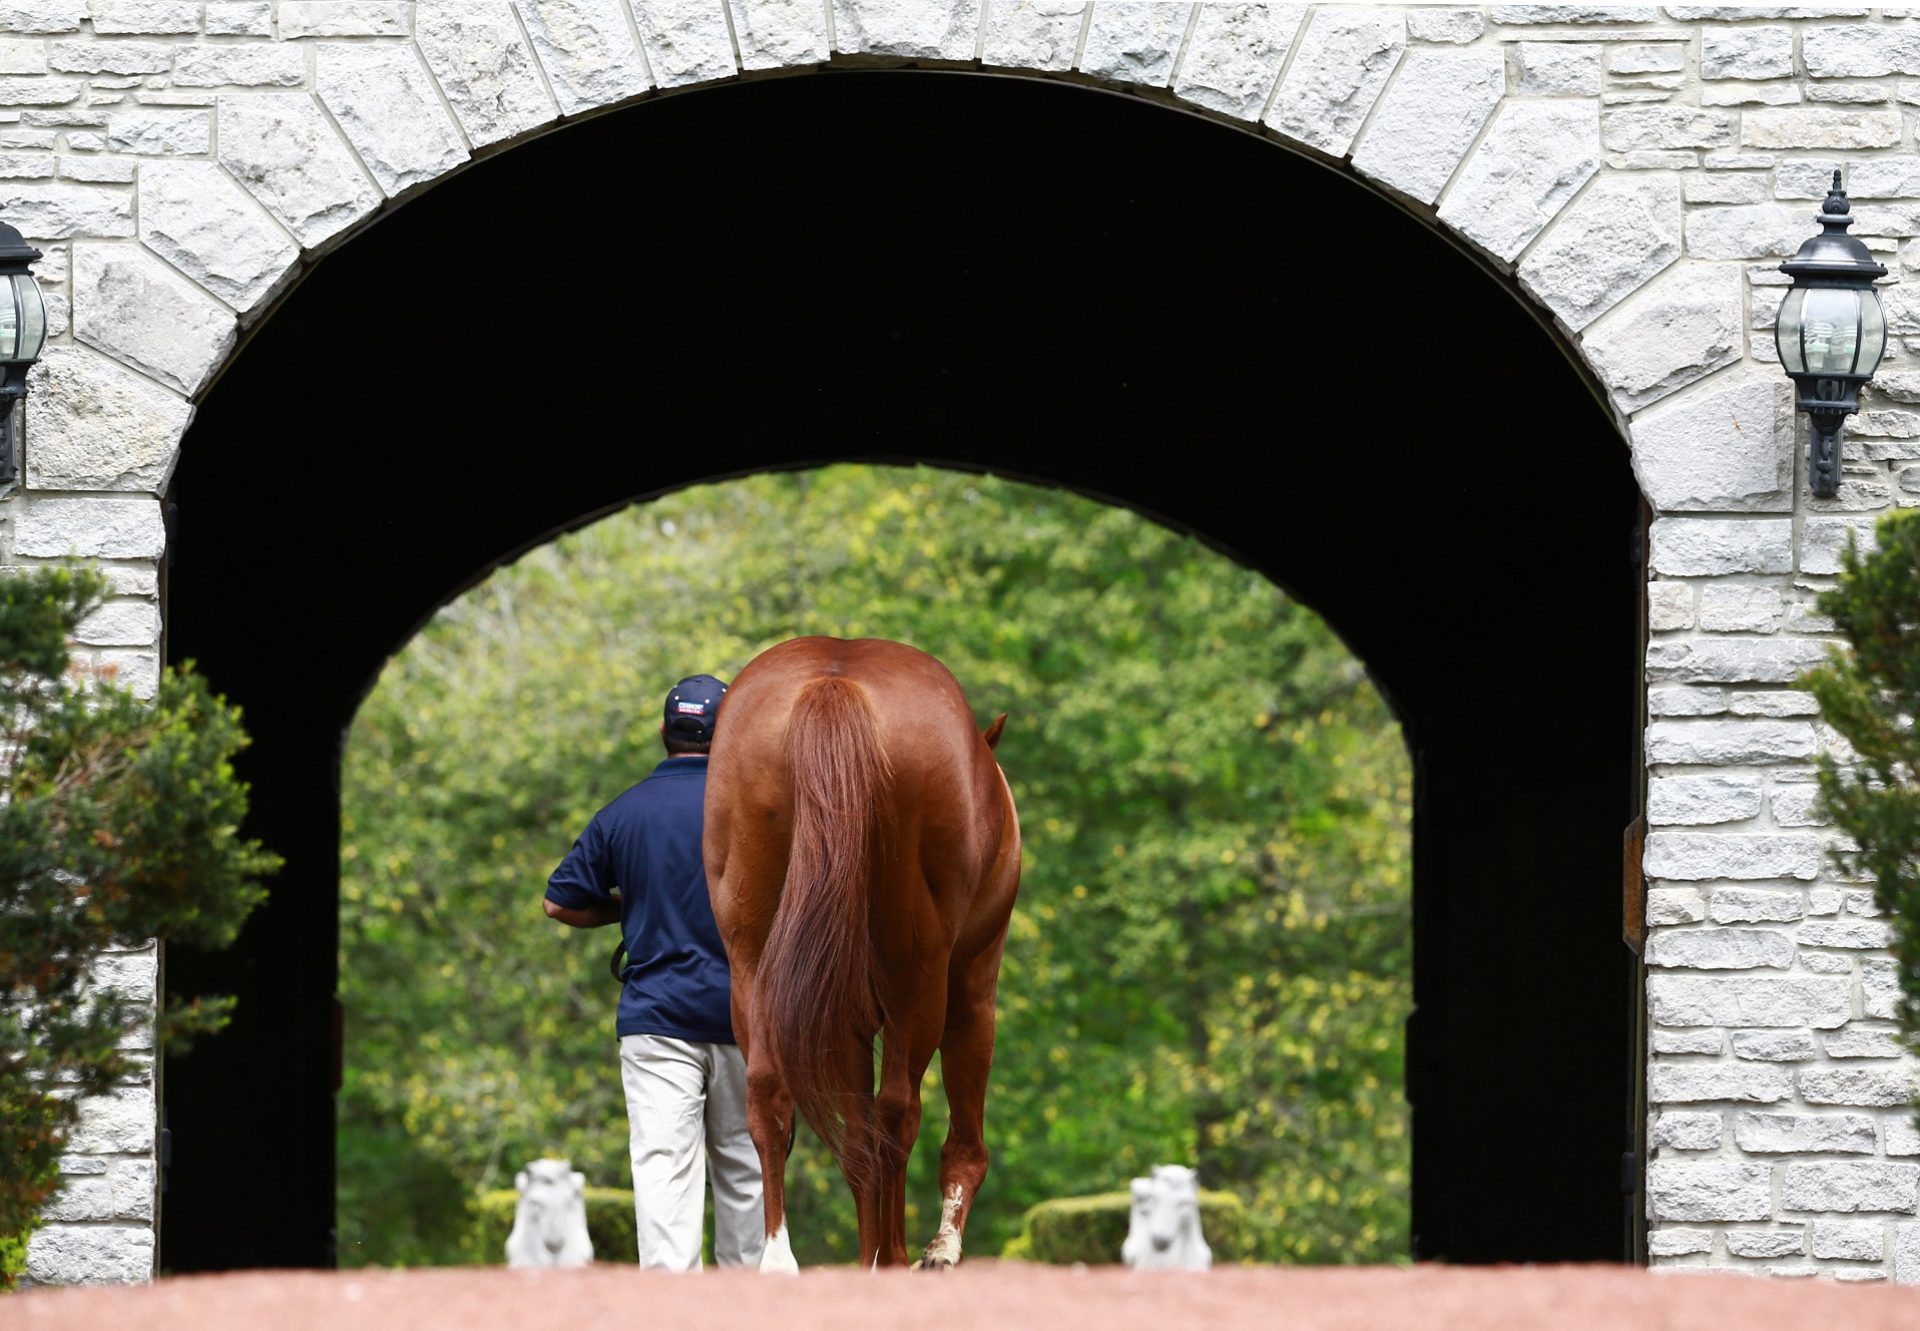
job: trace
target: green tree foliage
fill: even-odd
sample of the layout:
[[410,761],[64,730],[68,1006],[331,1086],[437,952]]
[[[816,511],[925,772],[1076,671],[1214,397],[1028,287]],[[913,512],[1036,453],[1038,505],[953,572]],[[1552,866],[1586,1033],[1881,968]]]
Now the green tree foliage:
[[[0,1099],[0,1237],[22,1234],[58,1186],[58,1157],[77,1116],[77,1097],[106,1091],[144,1058],[126,1046],[142,1011],[109,986],[88,986],[100,953],[157,939],[224,947],[265,892],[257,880],[277,867],[276,858],[237,833],[246,811],[246,787],[235,778],[229,759],[247,743],[237,714],[192,673],[167,670],[152,701],[99,681],[87,686],[69,674],[71,634],[104,595],[105,581],[91,570],[39,569],[0,578],[0,740],[12,761],[0,779]],[[161,1034],[175,1042],[219,1027],[228,1008],[217,1000],[174,1008],[163,1015]]]
[[[342,970],[348,1025],[339,1211],[345,1261],[449,1260],[466,1222],[459,1197],[502,1184],[529,1157],[565,1154],[597,1184],[626,1184],[624,1108],[614,1058],[611,931],[573,931],[540,918],[543,881],[592,814],[658,760],[659,700],[675,678],[703,669],[730,678],[761,649],[802,633],[898,638],[928,649],[954,669],[983,720],[1012,713],[999,753],[1022,809],[1026,871],[1001,977],[999,1041],[987,1124],[994,1165],[968,1232],[970,1251],[996,1253],[1035,1201],[1111,1189],[1157,1162],[1196,1163],[1205,1185],[1242,1195],[1264,1259],[1314,1261],[1388,1260],[1406,1251],[1408,1150],[1401,1085],[1402,1025],[1410,1005],[1409,765],[1395,724],[1361,668],[1320,619],[1257,575],[1139,516],[1058,491],[938,471],[841,467],[699,487],[628,511],[536,551],[447,606],[390,665],[355,722],[345,774]],[[830,1164],[804,1133],[790,1176],[791,1232],[803,1260],[846,1260],[855,1248],[850,1208]],[[916,1242],[930,1237],[944,1112],[935,1063],[911,1185]]]
[[1910,1039],[1920,1034],[1920,735],[1914,721],[1920,714],[1920,513],[1902,511],[1877,523],[1878,550],[1864,555],[1850,544],[1837,585],[1821,596],[1819,606],[1844,637],[1849,650],[1831,650],[1828,663],[1808,675],[1805,682],[1818,701],[1823,718],[1843,737],[1854,753],[1842,762],[1829,754],[1820,759],[1819,782],[1823,803],[1837,828],[1855,847],[1835,854],[1847,873],[1875,881],[1879,907],[1893,919],[1905,1027]]

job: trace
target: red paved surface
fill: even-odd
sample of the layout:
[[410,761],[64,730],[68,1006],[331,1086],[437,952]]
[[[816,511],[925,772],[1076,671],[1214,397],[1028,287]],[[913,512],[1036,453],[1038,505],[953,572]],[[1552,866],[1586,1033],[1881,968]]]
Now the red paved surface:
[[1913,1331],[1920,1326],[1920,1289],[1755,1279],[1738,1275],[1651,1274],[1624,1268],[1224,1269],[1203,1275],[1137,1274],[1110,1267],[1086,1272],[1008,1264],[984,1264],[940,1275],[822,1270],[784,1279],[738,1271],[678,1277],[609,1265],[571,1272],[512,1272],[496,1269],[329,1273],[252,1273],[168,1279],[146,1288],[40,1290],[0,1298],[0,1326],[10,1331],[470,1331],[480,1328],[554,1328],[558,1331],[845,1331],[982,1331],[1021,1327],[1045,1331],[1169,1331],[1173,1328],[1350,1331],[1402,1328],[1442,1331],[1532,1331],[1536,1328],[1578,1328],[1582,1331],[1748,1331],[1765,1328]]

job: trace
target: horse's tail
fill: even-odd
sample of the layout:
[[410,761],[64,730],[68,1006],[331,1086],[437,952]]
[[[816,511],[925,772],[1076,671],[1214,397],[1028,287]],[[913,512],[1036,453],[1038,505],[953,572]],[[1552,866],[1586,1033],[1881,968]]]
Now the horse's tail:
[[843,1072],[860,1047],[870,1050],[861,1064],[871,1078],[870,1034],[879,1024],[869,912],[872,840],[881,794],[890,772],[866,690],[844,677],[827,675],[801,688],[788,721],[787,742],[793,792],[793,819],[789,862],[780,902],[761,960],[770,1050],[798,1110],[839,1157],[851,1180],[869,1176],[874,1166],[869,1132],[847,1130],[857,1102]]

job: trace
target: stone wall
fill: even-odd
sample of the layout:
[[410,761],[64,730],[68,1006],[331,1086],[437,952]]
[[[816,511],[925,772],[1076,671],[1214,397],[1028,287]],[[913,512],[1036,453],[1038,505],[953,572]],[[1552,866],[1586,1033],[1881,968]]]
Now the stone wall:
[[[304,265],[444,174],[552,124],[682,87],[835,63],[913,63],[992,69],[1113,86],[1240,125],[1386,191],[1515,275],[1609,392],[1644,492],[1653,505],[1648,663],[1650,1246],[1656,1263],[1920,1282],[1920,1144],[1907,1109],[1917,1074],[1893,1041],[1894,980],[1868,886],[1835,878],[1812,807],[1810,759],[1832,740],[1789,681],[1820,654],[1828,628],[1812,606],[1850,532],[1868,537],[1875,513],[1920,499],[1920,301],[1903,279],[1920,266],[1920,10],[1833,6],[1336,6],[896,0],[0,0],[0,213],[43,247],[55,331],[29,405],[25,492],[0,508],[7,563],[86,555],[111,569],[117,594],[80,632],[87,663],[151,689],[159,662],[159,500],[198,394]],[[1885,294],[1895,346],[1850,435],[1840,497],[1807,498],[1788,385],[1773,364],[1770,328],[1784,282],[1774,266],[1804,238],[1833,168],[1846,171],[1862,235],[1895,272]],[[38,1280],[140,1278],[151,1266],[152,1087],[133,1086],[93,1109],[68,1164],[69,1190],[31,1250]]]

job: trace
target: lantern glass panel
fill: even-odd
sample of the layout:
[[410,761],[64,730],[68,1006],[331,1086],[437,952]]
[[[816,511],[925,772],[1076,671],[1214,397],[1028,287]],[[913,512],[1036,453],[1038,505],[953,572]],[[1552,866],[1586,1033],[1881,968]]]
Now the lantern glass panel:
[[1861,315],[1861,343],[1857,373],[1870,376],[1876,369],[1884,353],[1886,337],[1884,315],[1877,291],[1870,288],[1863,293]]
[[1802,308],[1800,340],[1805,360],[1805,372],[1814,375],[1850,375],[1855,373],[1861,341],[1861,293],[1854,288],[1811,288],[1806,292]]
[[20,344],[21,314],[15,289],[10,281],[0,286],[0,361],[12,361],[17,359],[17,352]]
[[1785,371],[1791,376],[1806,373],[1806,365],[1801,343],[1802,307],[1807,290],[1796,287],[1787,293],[1776,318],[1776,347]]

